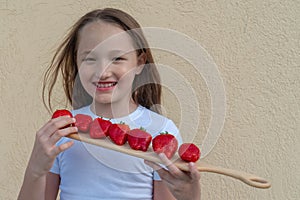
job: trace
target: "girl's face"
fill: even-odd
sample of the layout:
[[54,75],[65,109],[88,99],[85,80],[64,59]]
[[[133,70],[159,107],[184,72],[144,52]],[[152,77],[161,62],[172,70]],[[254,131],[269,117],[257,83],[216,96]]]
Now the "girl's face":
[[105,104],[112,104],[110,103],[127,106],[130,101],[132,101],[131,96],[132,85],[135,75],[140,73],[142,70],[144,62],[143,57],[138,57],[133,45],[132,40],[126,32],[118,26],[113,24],[101,21],[98,21],[85,25],[79,34],[79,38],[77,56],[77,62],[80,80],[87,93],[93,97],[96,103]]

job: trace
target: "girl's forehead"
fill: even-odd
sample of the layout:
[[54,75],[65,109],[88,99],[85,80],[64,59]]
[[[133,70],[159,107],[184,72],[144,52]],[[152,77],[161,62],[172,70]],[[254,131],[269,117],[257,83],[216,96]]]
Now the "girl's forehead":
[[80,31],[79,35],[78,48],[78,52],[90,50],[99,51],[104,51],[116,49],[124,51],[130,51],[134,50],[132,40],[128,33],[118,26],[114,24],[101,21],[96,21],[98,22],[93,22],[84,26],[82,30]]

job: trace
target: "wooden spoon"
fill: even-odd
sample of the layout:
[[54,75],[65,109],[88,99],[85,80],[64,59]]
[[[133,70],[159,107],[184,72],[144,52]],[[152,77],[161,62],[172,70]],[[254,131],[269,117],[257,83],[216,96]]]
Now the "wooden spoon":
[[[147,152],[139,151],[131,149],[127,143],[121,146],[117,145],[112,142],[108,138],[100,139],[94,139],[90,138],[89,134],[83,133],[71,133],[68,137],[76,140],[95,145],[99,146],[116,151],[147,160],[158,163],[163,164],[161,160],[155,152],[154,152],[150,146]],[[197,167],[200,172],[210,172],[224,175],[240,180],[245,183],[249,185],[257,188],[261,188],[265,189],[270,187],[271,185],[269,181],[265,179],[252,174],[241,171],[234,170],[216,166],[210,165],[202,161],[198,161],[195,163]],[[177,153],[173,156],[172,160],[177,167],[184,171],[189,171],[188,163],[183,161],[179,157]]]

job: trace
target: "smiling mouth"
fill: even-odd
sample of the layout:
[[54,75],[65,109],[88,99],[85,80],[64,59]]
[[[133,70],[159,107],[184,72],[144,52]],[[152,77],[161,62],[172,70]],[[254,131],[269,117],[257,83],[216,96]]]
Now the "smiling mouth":
[[114,86],[118,83],[116,82],[108,82],[110,83],[106,82],[105,83],[103,82],[98,82],[93,84],[98,88],[109,88]]

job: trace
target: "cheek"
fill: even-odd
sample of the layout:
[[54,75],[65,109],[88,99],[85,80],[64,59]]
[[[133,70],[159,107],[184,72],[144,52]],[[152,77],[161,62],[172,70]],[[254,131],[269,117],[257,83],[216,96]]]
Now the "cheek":
[[79,77],[82,85],[86,91],[90,94],[92,92],[91,89],[90,80],[92,76],[93,72],[92,70],[91,70],[87,67],[82,66],[79,68],[78,75]]
[[83,82],[85,82],[87,79],[89,72],[89,71],[84,69],[84,67],[80,67],[78,72],[80,80]]
[[135,66],[133,69],[133,67],[129,69],[128,68],[126,69],[121,69],[118,71],[118,75],[117,75],[119,79],[120,82],[124,83],[126,82],[128,84],[132,84],[132,83],[137,72]]
[[94,73],[93,66],[83,65],[82,64],[79,68],[78,73],[80,77],[81,80],[88,80],[93,74]]

